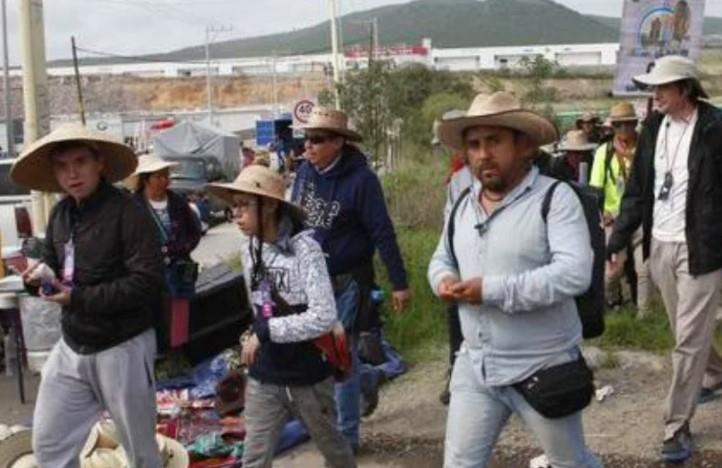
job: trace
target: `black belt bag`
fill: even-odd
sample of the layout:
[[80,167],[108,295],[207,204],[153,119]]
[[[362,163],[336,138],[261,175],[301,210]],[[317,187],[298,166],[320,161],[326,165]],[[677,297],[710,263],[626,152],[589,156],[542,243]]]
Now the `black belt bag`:
[[589,405],[595,390],[593,379],[593,374],[580,354],[579,359],[570,362],[540,370],[525,380],[512,386],[525,398],[529,405],[544,417],[552,419],[565,417],[581,410]]

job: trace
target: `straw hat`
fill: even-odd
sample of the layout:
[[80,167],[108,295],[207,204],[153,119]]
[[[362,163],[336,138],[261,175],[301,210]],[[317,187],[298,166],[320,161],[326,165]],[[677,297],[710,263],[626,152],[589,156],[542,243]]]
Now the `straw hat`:
[[654,66],[650,72],[645,74],[634,76],[633,81],[638,84],[644,86],[657,86],[684,80],[692,80],[694,84],[698,89],[700,96],[704,98],[709,97],[702,87],[699,81],[697,69],[695,63],[691,59],[677,55],[669,55],[660,58],[655,61]]
[[570,130],[566,135],[564,140],[560,144],[558,148],[561,151],[590,151],[596,148],[597,145],[588,141],[585,133],[581,130]]
[[611,124],[618,122],[634,122],[639,120],[634,107],[630,102],[624,101],[618,103],[611,107],[610,112],[608,118]]
[[137,159],[131,148],[107,134],[99,132],[79,124],[64,124],[42,138],[29,145],[21,154],[11,168],[10,175],[14,182],[20,185],[31,189],[50,192],[62,192],[54,174],[50,157],[53,150],[59,143],[73,141],[83,142],[97,149],[99,154],[104,157],[104,165],[103,174],[108,181],[112,183],[122,180],[132,173],[137,165]]
[[321,106],[315,106],[311,112],[307,123],[299,127],[304,130],[322,130],[327,131],[341,135],[350,141],[362,141],[362,136],[353,130],[349,128],[348,121],[348,117],[344,112],[330,108]]
[[32,441],[32,432],[28,430],[17,432],[9,435],[0,442],[0,467],[5,468],[37,468],[38,464],[33,454]]
[[211,183],[206,186],[208,193],[217,197],[229,205],[233,204],[233,194],[244,193],[251,194],[273,199],[283,203],[289,208],[292,216],[298,221],[302,222],[305,218],[305,212],[301,207],[287,201],[284,198],[286,188],[283,178],[276,172],[266,167],[258,165],[250,165],[242,171],[232,183]]
[[[106,420],[96,424],[91,431],[80,456],[80,462],[81,468],[128,468],[128,458],[120,443],[116,428],[112,421]],[[189,455],[183,445],[171,438],[156,433],[156,441],[164,468],[186,468],[189,464]]]
[[585,122],[589,122],[596,123],[600,120],[599,119],[596,115],[591,112],[584,112],[576,121],[576,126],[579,126],[581,123]]
[[497,92],[491,95],[485,94],[478,94],[464,116],[448,119],[444,119],[439,126],[439,139],[446,145],[457,150],[464,149],[463,132],[467,129],[479,126],[498,126],[517,130],[529,136],[536,145],[543,145],[556,141],[558,137],[558,132],[554,124],[546,118],[531,111],[522,108],[520,102],[513,96],[506,92]]
[[138,176],[142,174],[149,174],[174,167],[178,166],[179,162],[171,162],[165,160],[153,153],[138,156],[138,166],[132,176]]

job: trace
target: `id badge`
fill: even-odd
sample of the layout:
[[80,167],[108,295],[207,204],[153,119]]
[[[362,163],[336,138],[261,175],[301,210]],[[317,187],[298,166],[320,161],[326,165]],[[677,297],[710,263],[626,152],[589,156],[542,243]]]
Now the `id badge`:
[[63,283],[70,285],[73,281],[74,271],[74,265],[75,261],[74,256],[74,244],[71,238],[64,246],[64,258],[62,278]]

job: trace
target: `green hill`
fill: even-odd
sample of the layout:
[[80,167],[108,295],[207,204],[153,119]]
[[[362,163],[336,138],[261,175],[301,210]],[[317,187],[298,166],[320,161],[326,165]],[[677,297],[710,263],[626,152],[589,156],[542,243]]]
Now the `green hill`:
[[[344,47],[368,43],[368,26],[362,22],[376,18],[379,26],[379,39],[382,44],[418,44],[424,38],[431,37],[433,46],[444,48],[616,42],[619,36],[619,18],[583,15],[551,0],[417,0],[406,3],[386,6],[347,15],[340,19]],[[211,44],[211,56],[216,59],[278,55],[291,55],[321,53],[330,51],[329,21],[314,26],[289,32],[250,38],[230,40]],[[204,60],[205,54],[204,46],[195,46],[162,54],[148,55],[142,58],[152,61],[175,61]],[[706,18],[705,23],[705,34],[722,34],[722,18]],[[123,63],[123,58],[82,58],[82,64]],[[53,64],[68,64],[67,59]]]

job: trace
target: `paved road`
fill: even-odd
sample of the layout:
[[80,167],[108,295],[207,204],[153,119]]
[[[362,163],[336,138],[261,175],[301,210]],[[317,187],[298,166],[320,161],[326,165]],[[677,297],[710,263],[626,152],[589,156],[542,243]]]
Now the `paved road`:
[[199,245],[192,254],[193,259],[201,264],[202,267],[207,267],[225,261],[239,254],[241,235],[237,225],[226,223],[217,226],[208,231],[201,241]]

